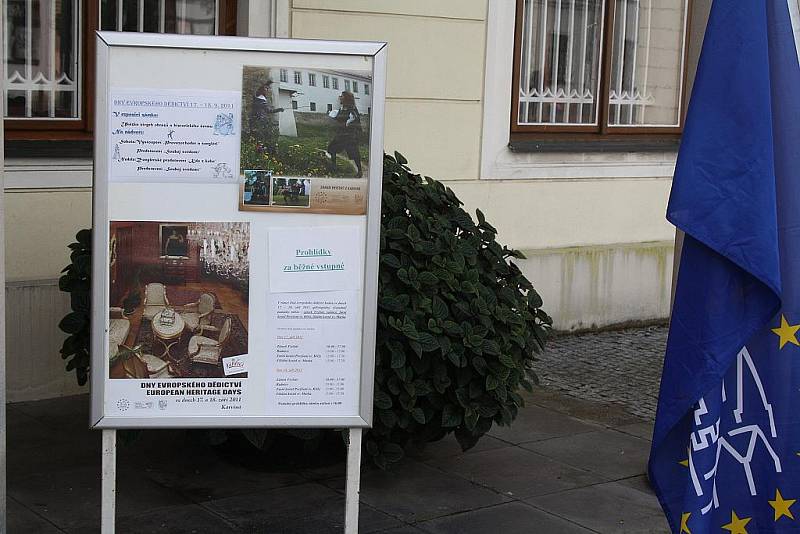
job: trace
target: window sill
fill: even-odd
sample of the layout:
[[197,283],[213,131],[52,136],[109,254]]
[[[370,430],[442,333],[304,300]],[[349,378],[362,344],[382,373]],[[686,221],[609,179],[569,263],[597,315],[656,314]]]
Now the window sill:
[[589,139],[555,139],[551,137],[547,139],[513,139],[507,144],[512,153],[572,153],[579,152],[583,153],[626,152],[677,152],[680,142],[680,138],[663,138],[659,139],[645,138],[611,138]]
[[91,159],[93,156],[93,140],[20,140],[6,139],[4,143],[5,158],[87,158]]

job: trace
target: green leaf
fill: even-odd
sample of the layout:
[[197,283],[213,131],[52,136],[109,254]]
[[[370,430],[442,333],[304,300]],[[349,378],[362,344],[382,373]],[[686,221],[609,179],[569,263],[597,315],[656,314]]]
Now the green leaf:
[[406,361],[405,353],[401,351],[394,352],[393,350],[391,360],[391,368],[396,369],[404,366]]
[[381,261],[386,265],[392,268],[398,269],[402,266],[401,262],[397,256],[393,254],[389,253],[390,254],[385,254],[381,256]]
[[446,404],[443,409],[442,416],[442,426],[446,428],[456,427],[460,425],[462,421],[462,411],[456,406],[452,404]]
[[391,408],[393,403],[391,397],[384,392],[380,390],[376,390],[374,396],[374,405],[378,408],[383,410],[387,410]]
[[482,345],[482,349],[485,354],[494,355],[501,355],[501,350],[499,345],[496,341],[489,339],[484,339]]
[[415,421],[420,424],[425,424],[426,420],[424,412],[420,407],[415,407],[411,412],[411,414]]
[[66,333],[71,334],[75,334],[81,331],[85,328],[88,328],[88,318],[86,314],[82,312],[70,312],[59,322],[59,328]]
[[494,375],[490,374],[486,376],[486,390],[488,391],[492,391],[499,387],[499,383],[497,379]]
[[381,451],[383,455],[388,463],[395,463],[401,460],[404,456],[404,452],[402,448],[398,444],[392,443],[386,443],[381,447]]
[[498,357],[498,361],[503,365],[506,367],[511,368],[516,368],[516,363],[512,357],[506,354],[500,354]]

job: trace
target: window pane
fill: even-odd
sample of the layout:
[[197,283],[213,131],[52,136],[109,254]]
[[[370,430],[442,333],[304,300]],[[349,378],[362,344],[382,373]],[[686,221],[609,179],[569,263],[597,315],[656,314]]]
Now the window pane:
[[597,124],[597,98],[599,83],[602,24],[604,9],[602,0],[524,0],[520,65],[520,83],[518,124],[556,124],[589,125]]
[[77,103],[79,89],[77,32],[78,32],[77,0],[9,0],[2,4],[6,23],[6,52],[4,69],[3,89],[7,103],[6,116],[13,118],[77,118],[79,114]]
[[202,35],[214,35],[216,31],[216,22],[217,0],[144,0],[140,10],[140,0],[121,0],[122,9],[121,16],[117,9],[120,0],[101,0],[101,26],[103,30],[116,31],[138,31],[164,33],[176,33]]
[[686,0],[615,0],[615,16],[609,99],[609,126],[679,126],[686,19]]
[[199,35],[215,35],[216,4],[215,0],[173,0],[165,2],[175,4],[175,33]]

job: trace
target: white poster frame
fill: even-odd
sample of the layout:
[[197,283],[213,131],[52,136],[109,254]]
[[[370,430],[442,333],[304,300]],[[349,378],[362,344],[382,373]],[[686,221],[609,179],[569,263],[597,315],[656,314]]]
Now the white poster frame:
[[[90,426],[99,429],[144,428],[368,428],[372,425],[377,305],[377,284],[379,257],[381,189],[383,157],[383,127],[385,104],[386,62],[386,43],[206,36],[176,35],[112,32],[97,32],[96,97],[93,208],[93,252],[91,358],[91,403]],[[371,57],[373,67],[369,170],[362,294],[363,300],[361,351],[360,386],[357,415],[339,416],[327,415],[295,416],[247,415],[150,417],[146,416],[114,416],[105,414],[106,386],[109,380],[107,369],[109,289],[109,214],[108,210],[110,163],[109,150],[109,100],[114,83],[110,79],[110,65],[117,50],[130,47],[167,54],[182,50],[279,53]],[[307,217],[295,213],[293,217]]]

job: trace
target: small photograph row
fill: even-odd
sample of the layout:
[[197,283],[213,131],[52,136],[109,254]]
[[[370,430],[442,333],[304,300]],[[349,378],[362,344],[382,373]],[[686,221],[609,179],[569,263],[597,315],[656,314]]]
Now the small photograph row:
[[311,179],[273,177],[271,171],[255,170],[245,170],[243,188],[241,198],[241,203],[244,207],[273,206],[291,208],[306,208],[310,207]]

